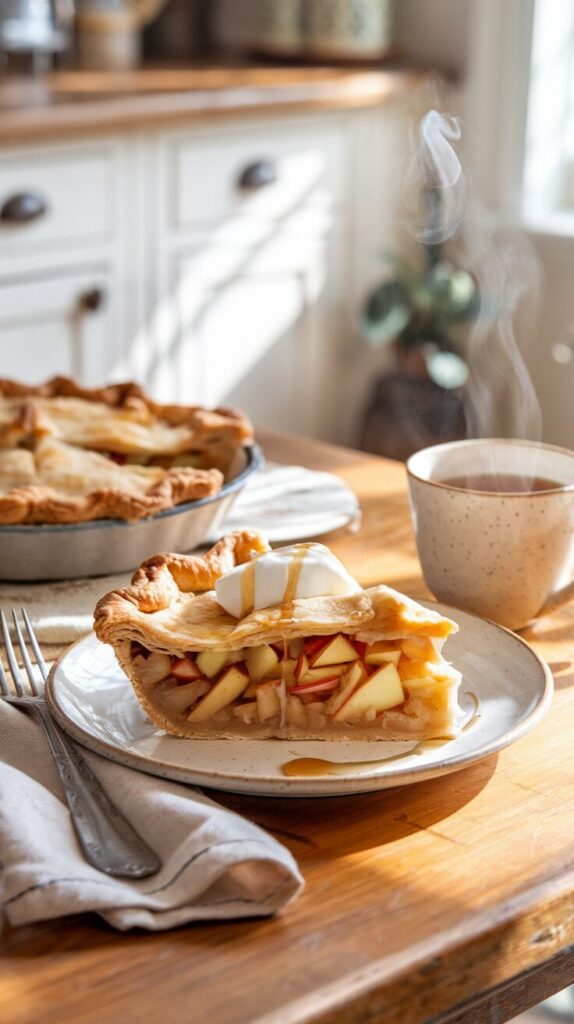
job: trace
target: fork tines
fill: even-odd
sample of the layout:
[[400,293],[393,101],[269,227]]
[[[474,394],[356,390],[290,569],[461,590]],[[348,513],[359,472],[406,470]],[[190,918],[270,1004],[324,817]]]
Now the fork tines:
[[[25,697],[26,691],[24,679],[17,660],[5,613],[0,610],[0,623],[10,674],[12,678],[16,695]],[[12,608],[12,617],[16,639],[20,652],[32,694],[38,697],[41,693],[41,688],[38,684],[34,668],[16,611]],[[35,635],[26,609],[22,607],[21,611],[29,641],[43,680],[47,680],[47,668]],[[11,692],[5,672],[0,661],[0,690],[3,696],[9,696]]]

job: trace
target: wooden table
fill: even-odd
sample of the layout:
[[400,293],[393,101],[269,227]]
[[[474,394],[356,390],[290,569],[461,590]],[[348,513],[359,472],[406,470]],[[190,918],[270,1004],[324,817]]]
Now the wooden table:
[[[498,755],[448,777],[374,795],[328,799],[288,800],[214,794],[221,802],[258,822],[292,850],[307,881],[304,893],[277,919],[191,926],[165,933],[116,933],[93,916],[4,931],[0,1000],[10,1024],[145,1024],[164,1020],[170,1024],[303,1024],[462,1022],[469,1024],[503,1021],[574,980],[574,739],[573,607],[543,621],[524,636],[550,663],[558,686],[553,710],[534,732]],[[334,471],[350,484],[362,500],[363,522],[360,532],[335,534],[328,541],[364,586],[383,580],[416,597],[428,596],[420,577],[407,506],[405,473],[403,465],[317,443],[277,436],[263,440],[271,458]]]

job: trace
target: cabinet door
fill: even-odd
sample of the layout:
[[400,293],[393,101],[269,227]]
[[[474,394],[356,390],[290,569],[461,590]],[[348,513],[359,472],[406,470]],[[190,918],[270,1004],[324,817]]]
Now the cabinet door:
[[37,383],[55,374],[69,375],[86,384],[99,384],[113,377],[116,365],[120,373],[120,354],[114,342],[113,298],[109,276],[100,270],[78,274],[68,274],[64,277],[44,277],[34,280],[0,283],[0,376],[11,377],[33,383]]
[[330,378],[332,361],[326,365],[320,349],[327,343],[335,346],[335,337],[328,338],[323,319],[326,296],[331,285],[328,268],[332,236],[329,225],[312,223],[306,214],[301,224],[293,224],[283,232],[273,231],[256,253],[233,252],[226,244],[201,247],[176,261],[170,304],[173,312],[175,341],[164,338],[163,373],[156,374],[152,387],[162,381],[165,394],[176,393],[178,401],[190,401],[210,405],[235,405],[247,411],[257,425],[302,433],[323,433],[324,410],[331,397]]

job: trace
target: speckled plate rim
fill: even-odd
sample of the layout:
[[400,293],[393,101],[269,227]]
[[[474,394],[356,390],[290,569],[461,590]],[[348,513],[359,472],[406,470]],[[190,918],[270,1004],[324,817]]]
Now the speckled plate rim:
[[[378,767],[371,772],[352,770],[345,774],[307,778],[259,774],[247,777],[231,771],[206,770],[184,767],[122,749],[84,730],[69,718],[58,700],[58,669],[76,648],[100,643],[93,633],[77,641],[52,664],[46,688],[46,699],[53,716],[61,727],[77,742],[88,749],[115,762],[165,779],[203,787],[254,795],[311,798],[322,796],[352,795],[412,784],[455,772],[480,761],[514,743],[534,728],[549,709],[554,691],[554,680],[548,664],[519,635],[491,621],[436,602],[424,600],[419,603],[455,620],[457,616],[472,620],[493,631],[493,636],[505,642],[516,644],[538,673],[536,697],[533,707],[512,726],[493,739],[474,749],[428,763],[421,760],[417,766],[397,765],[399,757],[386,759],[388,763],[372,758]],[[296,752],[301,756],[321,756],[324,741],[271,741],[288,745],[289,756],[294,756],[293,747],[306,747]],[[174,743],[189,742],[173,736]],[[311,745],[317,748],[312,755],[308,750]],[[336,744],[343,751],[344,741]],[[225,744],[227,740],[209,742]]]

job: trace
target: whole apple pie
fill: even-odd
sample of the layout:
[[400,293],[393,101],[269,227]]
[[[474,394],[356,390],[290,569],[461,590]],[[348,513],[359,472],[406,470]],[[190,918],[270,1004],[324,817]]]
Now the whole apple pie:
[[0,379],[0,524],[71,523],[111,517],[132,522],[178,504],[215,495],[232,469],[240,448],[253,440],[253,430],[246,416],[235,410],[157,404],[132,382],[88,391],[67,378],[56,378],[36,388]]
[[459,731],[458,689],[462,676],[440,653],[446,637],[458,628],[454,622],[382,584],[362,590],[335,556],[322,544],[302,544],[270,551],[264,538],[255,533],[241,532],[225,536],[205,555],[159,555],[145,562],[134,575],[131,588],[114,591],[100,600],[95,611],[95,631],[100,640],[111,644],[145,711],[158,726],[178,736],[198,738],[390,739],[452,737]]

